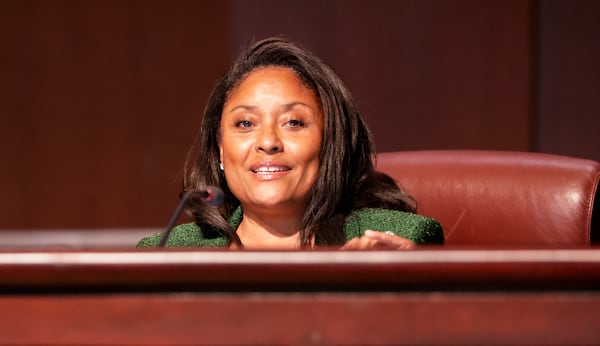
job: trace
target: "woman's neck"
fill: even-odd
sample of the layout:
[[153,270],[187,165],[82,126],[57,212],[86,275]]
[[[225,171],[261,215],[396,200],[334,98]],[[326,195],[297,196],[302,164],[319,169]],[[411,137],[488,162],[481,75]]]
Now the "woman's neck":
[[243,218],[236,232],[246,249],[296,249],[300,247],[300,217],[296,215],[274,214],[261,212],[257,213],[250,210],[243,209]]

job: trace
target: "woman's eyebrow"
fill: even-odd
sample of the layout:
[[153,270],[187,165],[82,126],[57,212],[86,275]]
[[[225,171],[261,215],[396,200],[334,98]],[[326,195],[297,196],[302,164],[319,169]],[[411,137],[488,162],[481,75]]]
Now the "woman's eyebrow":
[[[282,111],[288,111],[293,108],[297,106],[303,106],[312,110],[313,110],[313,107],[303,102],[297,101],[293,102],[287,103],[281,106]],[[258,110],[258,106],[250,105],[246,105],[242,104],[234,107],[228,112],[232,112],[236,110],[241,109],[249,111],[254,111]]]
[[303,106],[312,110],[313,110],[313,107],[303,102],[297,101],[295,102],[288,103],[283,105],[282,108],[285,111],[287,111],[295,107],[296,106]]
[[232,112],[238,109],[241,109],[250,111],[254,111],[258,109],[258,107],[257,106],[247,105],[238,105],[230,110],[229,112]]

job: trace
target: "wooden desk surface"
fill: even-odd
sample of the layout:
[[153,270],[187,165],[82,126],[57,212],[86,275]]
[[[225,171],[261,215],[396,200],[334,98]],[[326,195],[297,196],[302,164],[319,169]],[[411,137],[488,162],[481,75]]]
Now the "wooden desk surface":
[[408,344],[496,345],[516,344],[571,345],[600,343],[600,249],[544,250],[471,250],[426,248],[408,252],[341,252],[337,251],[245,252],[177,250],[159,251],[0,251],[0,344],[145,345],[246,345],[269,344],[316,345],[391,345]]
[[565,289],[576,290],[600,288],[600,249],[490,250],[458,250],[436,248],[404,252],[394,251],[232,251],[184,250],[80,251],[32,251],[0,252],[0,286],[4,290],[60,290],[79,289],[163,291],[171,289],[195,291],[247,291],[251,290],[270,291],[356,291],[457,290],[550,290]]

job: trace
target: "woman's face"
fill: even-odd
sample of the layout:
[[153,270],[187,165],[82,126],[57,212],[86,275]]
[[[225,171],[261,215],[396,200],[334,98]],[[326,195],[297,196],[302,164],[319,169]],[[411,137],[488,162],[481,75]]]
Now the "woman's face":
[[304,210],[304,203],[310,190],[317,178],[319,166],[319,155],[322,141],[323,119],[321,107],[314,93],[302,83],[295,73],[284,67],[264,67],[251,72],[231,94],[224,106],[221,121],[221,130],[220,155],[228,185],[232,192],[240,201],[244,210],[263,209],[272,212],[288,210],[300,213]]

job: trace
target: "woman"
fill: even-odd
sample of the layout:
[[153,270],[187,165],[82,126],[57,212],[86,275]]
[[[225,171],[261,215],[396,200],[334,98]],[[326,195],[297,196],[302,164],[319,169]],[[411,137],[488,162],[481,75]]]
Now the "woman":
[[[170,235],[166,246],[239,247],[242,243],[244,248],[308,248],[318,246],[338,246],[344,249],[407,249],[423,243],[443,243],[443,231],[438,221],[415,214],[415,202],[399,188],[391,178],[373,169],[374,142],[346,86],[332,70],[306,49],[281,38],[269,38],[253,45],[235,61],[231,68],[217,83],[208,101],[197,140],[186,161],[184,184],[186,190],[200,189],[208,185],[219,186],[225,192],[225,201],[221,207],[196,208],[192,213],[196,222],[177,226]],[[155,247],[161,238],[159,234],[140,240],[139,247]]]

